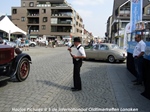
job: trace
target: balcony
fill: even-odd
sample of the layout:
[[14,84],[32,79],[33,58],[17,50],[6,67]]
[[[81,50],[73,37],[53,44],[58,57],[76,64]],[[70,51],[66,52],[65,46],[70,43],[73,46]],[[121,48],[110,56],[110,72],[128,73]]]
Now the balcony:
[[28,9],[27,12],[28,10],[28,15],[26,16],[34,17],[39,16],[39,9]]
[[130,11],[128,10],[120,10],[119,15],[121,17],[130,17]]
[[39,18],[28,18],[28,24],[39,24]]
[[72,24],[72,18],[51,18],[51,25],[56,26],[71,26]]
[[68,18],[59,18],[57,23],[60,24],[70,24],[71,26],[72,22],[72,19]]
[[30,30],[32,34],[33,33],[39,32],[39,30],[38,29],[34,30],[36,29],[33,30],[33,29]]
[[34,25],[30,26],[30,32],[31,34],[35,34],[39,33],[39,26],[37,25]]
[[72,22],[70,21],[62,21],[58,22],[58,24],[72,24]]
[[39,22],[37,21],[29,21],[28,24],[39,24]]
[[68,26],[64,27],[66,26],[61,27],[63,26],[52,26],[51,28],[51,32],[55,32],[64,33],[70,33],[72,31],[72,27]]
[[65,4],[52,4],[52,7],[70,7],[68,5],[64,3]]
[[35,17],[39,16],[39,13],[30,13],[29,12],[28,17]]
[[37,4],[36,7],[51,7],[51,4]]
[[72,15],[72,13],[52,13],[51,17],[52,16],[55,17],[56,16],[67,17],[71,17]]

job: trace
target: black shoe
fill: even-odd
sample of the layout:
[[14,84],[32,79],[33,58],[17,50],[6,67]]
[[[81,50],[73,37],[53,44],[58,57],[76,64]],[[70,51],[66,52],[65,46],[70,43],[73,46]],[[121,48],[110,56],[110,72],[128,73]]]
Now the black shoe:
[[142,85],[142,82],[137,82],[135,83],[133,84],[135,85]]
[[81,89],[72,89],[72,91],[81,91]]
[[138,82],[137,78],[136,80],[132,80],[132,82]]
[[71,90],[76,88],[74,87],[72,87]]

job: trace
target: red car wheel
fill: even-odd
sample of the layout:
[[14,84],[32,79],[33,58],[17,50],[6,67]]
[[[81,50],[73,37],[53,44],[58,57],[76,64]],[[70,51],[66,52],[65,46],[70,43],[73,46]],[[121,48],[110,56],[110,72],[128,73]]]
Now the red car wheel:
[[17,78],[20,82],[26,80],[27,76],[28,77],[30,69],[30,64],[28,59],[26,58],[24,58],[20,61],[19,66],[17,72],[16,76],[17,74]]

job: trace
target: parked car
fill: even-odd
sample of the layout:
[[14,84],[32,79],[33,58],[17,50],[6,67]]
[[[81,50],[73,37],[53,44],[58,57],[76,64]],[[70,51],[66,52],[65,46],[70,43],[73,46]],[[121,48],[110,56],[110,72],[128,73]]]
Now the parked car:
[[8,45],[2,45],[1,43],[0,48],[0,81],[2,81],[10,79],[14,79],[15,78],[19,80],[17,81],[21,81],[19,82],[26,80],[27,76],[28,77],[30,70],[31,57],[27,54],[23,53],[22,52],[19,48],[14,48]]
[[36,46],[36,42],[30,41],[29,44],[29,46],[34,47]]
[[3,43],[5,44],[8,40],[7,39],[3,39]]
[[120,47],[115,44],[103,43],[99,43],[101,44],[97,44],[90,48],[90,47],[85,49],[86,57],[86,59],[90,59],[101,60],[106,60],[110,62],[111,63],[115,62],[117,60],[121,61],[122,63],[125,59],[126,61],[126,58],[127,54],[125,50],[118,48]]
[[57,41],[58,45],[59,46],[63,46],[64,42],[62,41]]
[[3,44],[8,45],[12,47],[16,48],[17,44],[14,42],[7,40],[8,39],[3,39]]
[[17,46],[15,42],[8,41],[6,44],[6,45],[10,45],[12,47],[16,48],[16,46]]

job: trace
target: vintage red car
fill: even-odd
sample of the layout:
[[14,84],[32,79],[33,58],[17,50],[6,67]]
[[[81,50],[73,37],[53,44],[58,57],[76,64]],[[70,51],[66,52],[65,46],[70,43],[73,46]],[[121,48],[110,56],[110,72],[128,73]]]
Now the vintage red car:
[[18,48],[14,48],[10,46],[6,45],[4,45],[0,44],[0,81],[8,80],[8,79],[12,80],[16,79],[21,82],[22,81],[26,80],[27,76],[28,77],[30,70],[31,57],[27,54],[26,53],[22,53],[22,51]]

